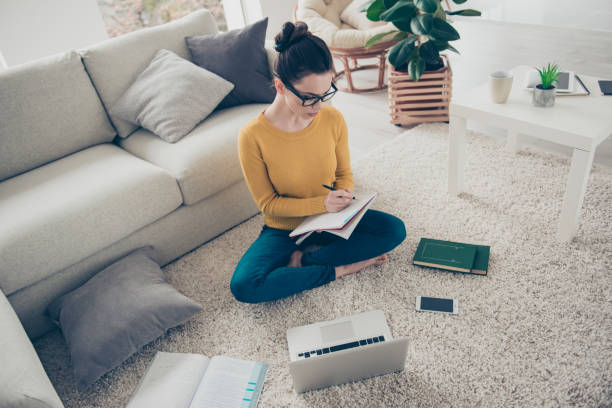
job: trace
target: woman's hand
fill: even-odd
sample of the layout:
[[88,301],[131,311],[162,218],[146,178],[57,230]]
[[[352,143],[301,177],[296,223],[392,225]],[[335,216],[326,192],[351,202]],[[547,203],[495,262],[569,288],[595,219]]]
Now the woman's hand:
[[329,192],[324,202],[324,205],[327,211],[331,213],[340,211],[347,207],[351,203],[353,196],[353,192],[349,189],[344,189],[342,190],[334,190]]

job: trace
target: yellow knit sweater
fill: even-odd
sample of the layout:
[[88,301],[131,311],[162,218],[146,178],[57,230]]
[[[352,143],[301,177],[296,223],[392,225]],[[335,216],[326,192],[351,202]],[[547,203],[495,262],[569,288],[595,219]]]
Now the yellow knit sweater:
[[295,132],[284,132],[273,126],[265,117],[263,112],[241,129],[238,141],[239,156],[244,177],[254,201],[265,216],[264,221],[267,226],[280,229],[291,230],[298,226],[306,216],[326,212],[324,200],[329,192],[322,184],[331,185],[335,182],[336,189],[353,188],[353,176],[350,165],[347,126],[341,113],[333,107],[325,105],[305,129]]

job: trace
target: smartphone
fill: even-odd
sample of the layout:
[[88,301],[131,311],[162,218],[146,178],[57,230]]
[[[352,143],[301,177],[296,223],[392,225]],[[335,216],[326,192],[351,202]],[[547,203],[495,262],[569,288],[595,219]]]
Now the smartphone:
[[439,298],[429,297],[425,297],[417,296],[416,301],[416,311],[426,311],[439,312],[453,314],[458,314],[458,301],[454,299]]

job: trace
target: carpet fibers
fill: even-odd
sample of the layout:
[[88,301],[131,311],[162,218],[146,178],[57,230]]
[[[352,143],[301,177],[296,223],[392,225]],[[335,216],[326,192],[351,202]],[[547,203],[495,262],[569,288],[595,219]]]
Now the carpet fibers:
[[[260,214],[165,267],[172,285],[204,306],[205,311],[151,343],[83,393],[77,393],[67,350],[58,330],[36,341],[35,345],[48,374],[67,407],[124,407],[156,351],[193,352],[209,356],[224,355],[267,362],[269,367],[259,407],[547,407],[570,406],[594,407],[612,406],[612,170],[595,165],[590,176],[578,232],[570,244],[554,241],[569,168],[569,158],[530,149],[511,155],[495,139],[469,132],[465,178],[466,192],[457,197],[447,195],[448,125],[434,124],[412,128],[353,165],[357,191],[378,191],[373,208],[398,215],[406,223],[407,239],[390,254],[390,262],[338,280],[327,285],[279,301],[255,305],[237,303],[229,292],[229,281],[238,260],[258,234],[264,219]],[[286,328],[382,308],[394,337],[407,336],[411,341],[404,371],[304,394],[294,392],[288,366]],[[420,237],[461,241],[492,246],[488,277],[458,274],[417,267],[410,263]],[[457,298],[460,314],[456,316],[415,312],[415,299],[417,295]]]

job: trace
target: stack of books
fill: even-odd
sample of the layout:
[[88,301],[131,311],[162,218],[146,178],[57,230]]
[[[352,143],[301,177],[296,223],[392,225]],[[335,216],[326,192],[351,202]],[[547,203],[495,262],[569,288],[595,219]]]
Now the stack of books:
[[413,264],[421,266],[456,272],[481,275],[487,275],[490,250],[490,246],[482,245],[478,245],[425,238],[421,238],[416,252],[413,259]]

